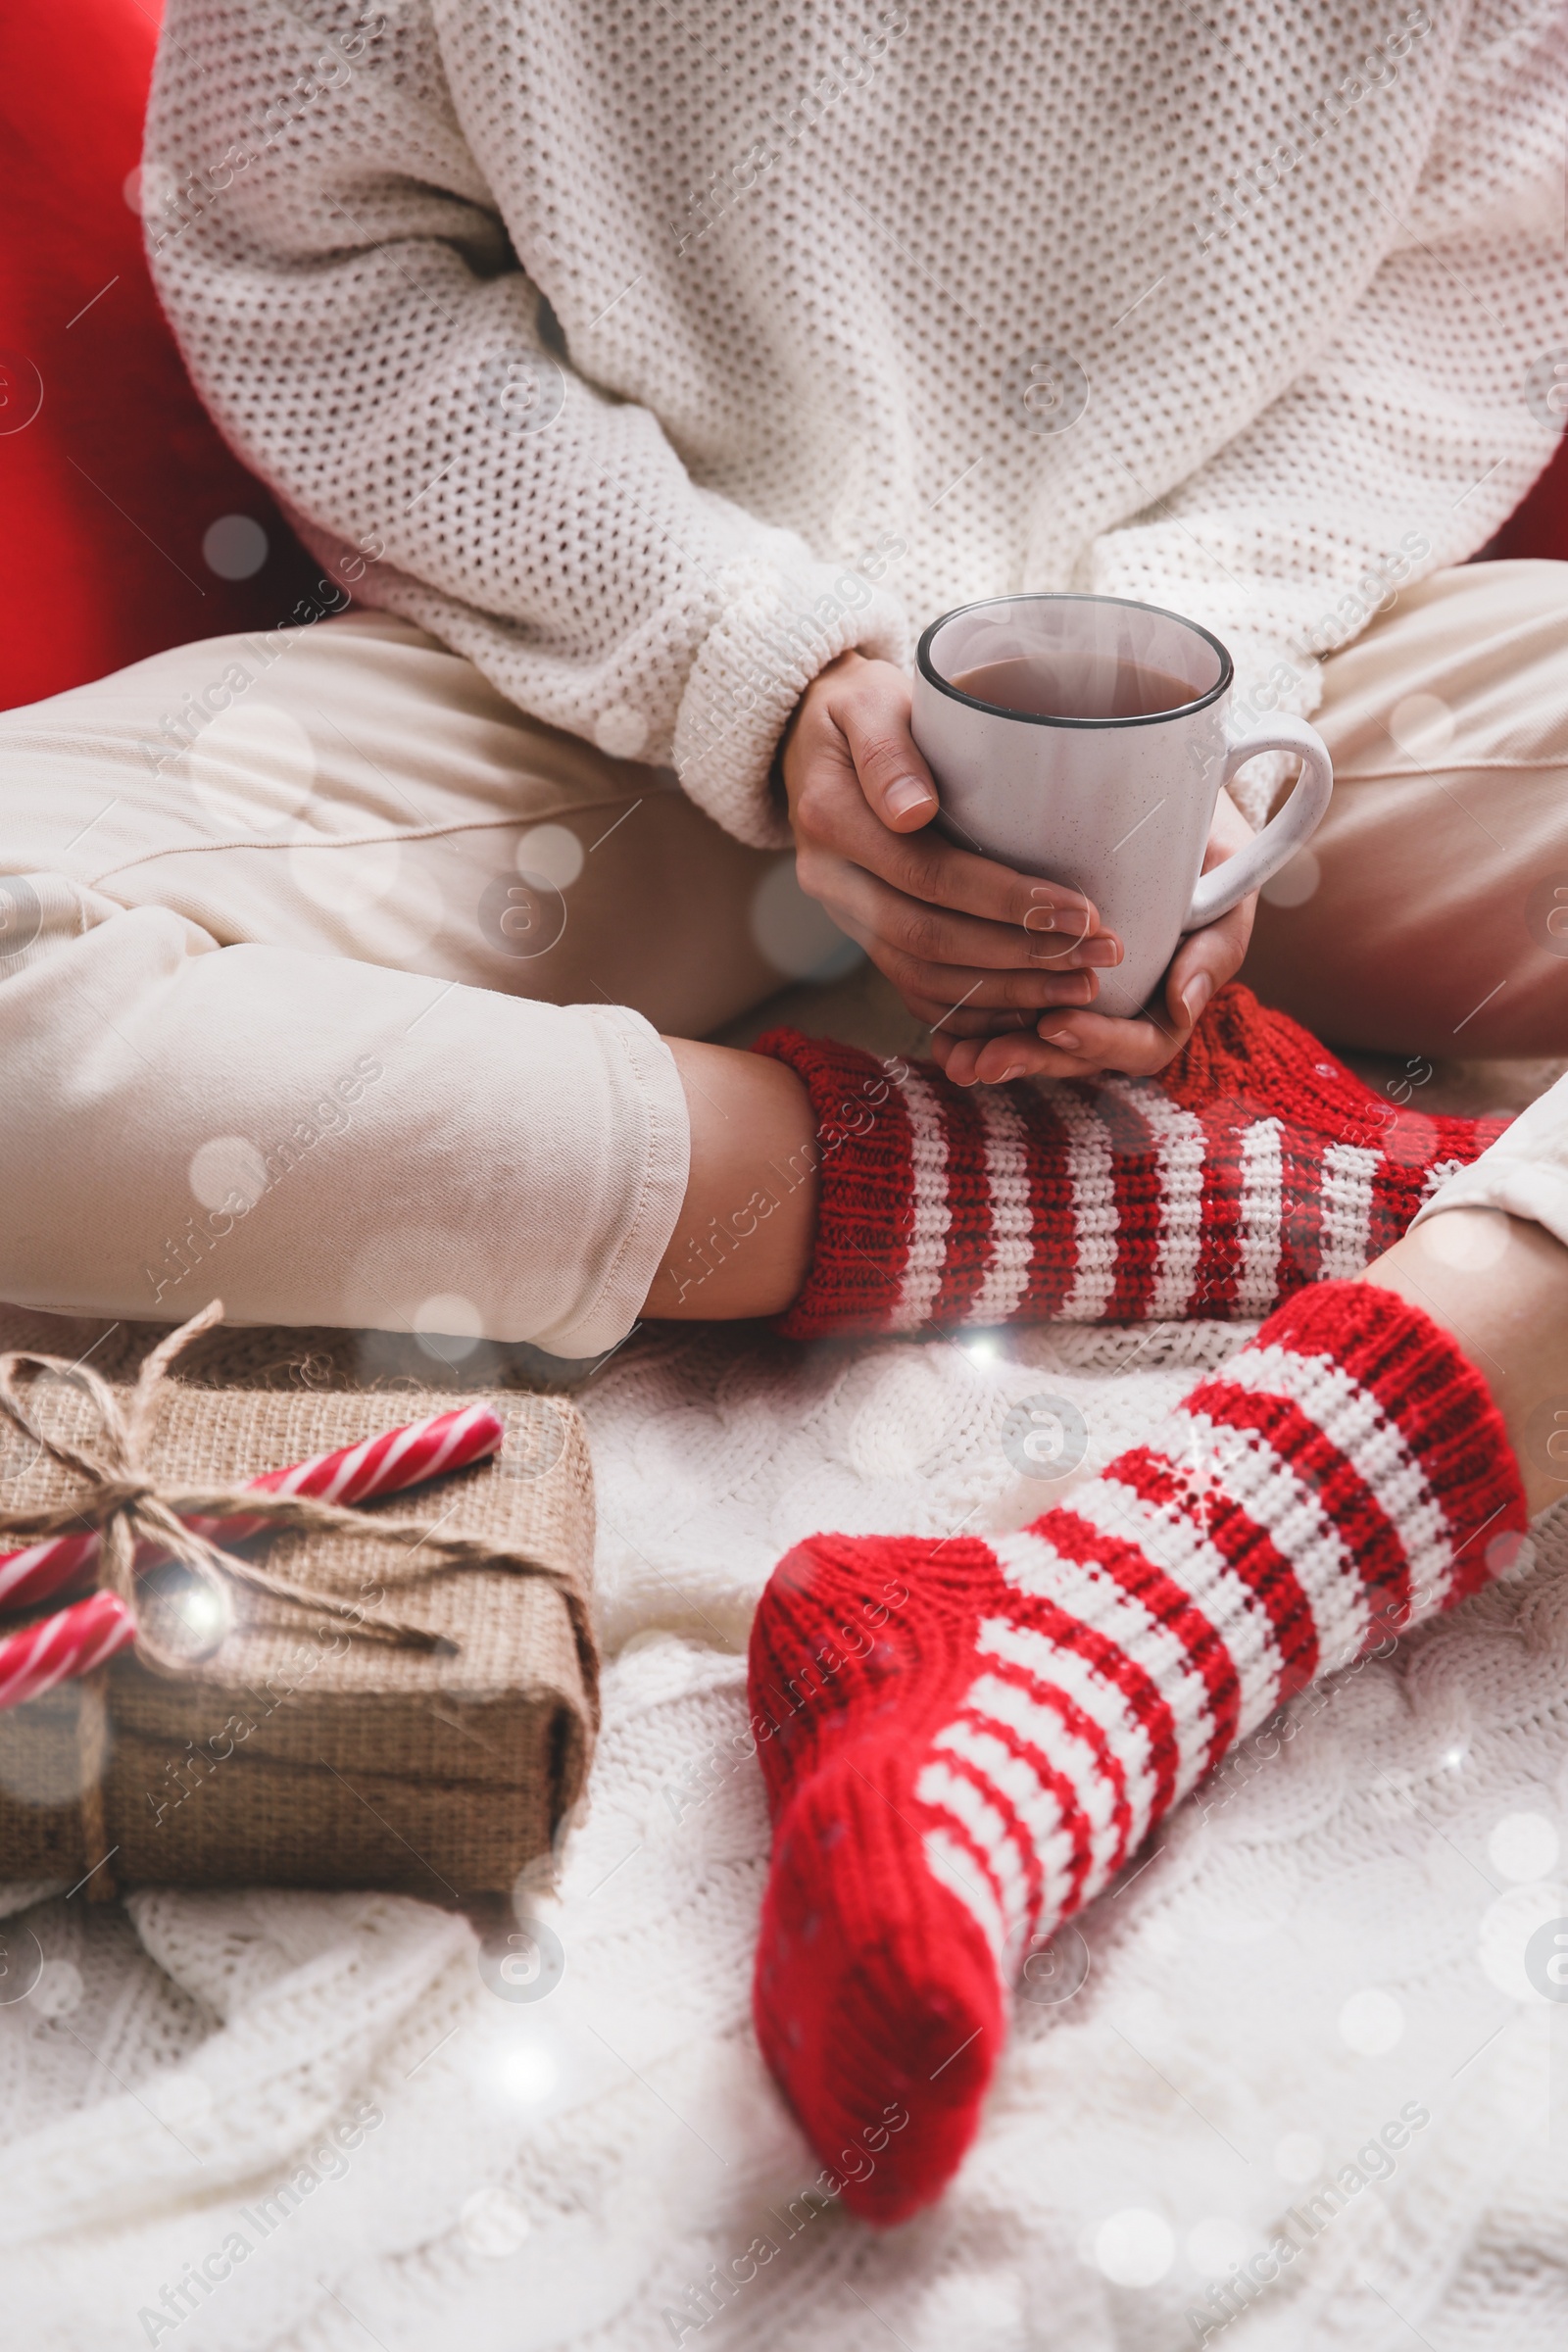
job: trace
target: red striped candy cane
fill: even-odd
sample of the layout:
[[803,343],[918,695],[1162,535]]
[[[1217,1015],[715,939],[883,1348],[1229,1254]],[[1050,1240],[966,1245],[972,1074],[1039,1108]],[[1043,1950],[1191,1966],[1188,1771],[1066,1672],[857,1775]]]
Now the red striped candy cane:
[[100,1592],[0,1640],[0,1708],[9,1707],[40,1694],[62,1681],[86,1674],[135,1640],[135,1621],[116,1593]]
[[[403,1490],[494,1454],[504,1440],[503,1424],[487,1406],[474,1404],[395,1429],[299,1464],[265,1473],[245,1483],[252,1492],[278,1494],[302,1494],[346,1506]],[[99,1540],[95,1532],[50,1539],[0,1558],[0,1610],[34,1604],[64,1591],[96,1557]],[[189,1524],[208,1539],[232,1544],[260,1532],[268,1524],[264,1519],[194,1517]],[[138,1554],[138,1570],[163,1555],[145,1545]]]

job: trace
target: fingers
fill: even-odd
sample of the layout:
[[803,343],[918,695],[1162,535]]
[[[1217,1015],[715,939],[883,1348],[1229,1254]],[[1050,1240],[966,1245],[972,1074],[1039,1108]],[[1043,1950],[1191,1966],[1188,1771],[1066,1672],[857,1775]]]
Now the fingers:
[[[1097,908],[1081,894],[1064,885],[1025,874],[956,846],[935,831],[891,831],[868,803],[863,787],[852,777],[846,781],[823,760],[812,763],[793,802],[792,812],[799,856],[807,865],[814,853],[836,857],[874,876],[907,899],[1024,931],[1056,949],[1066,949],[1104,933]],[[803,875],[803,887],[815,887]]]
[[1087,1007],[1049,1012],[1038,1018],[1034,1039],[996,1036],[978,1041],[962,1037],[946,1073],[957,1083],[1004,1084],[1004,1076],[1083,1077],[1106,1070],[1134,1077],[1152,1076],[1168,1065],[1185,1044],[1215,987],[1231,976],[1245,951],[1245,940],[1226,934],[1230,916],[1186,942],[1168,976],[1165,1003],[1154,1002],[1139,1016],[1121,1019]]
[[1124,1019],[1087,1011],[1044,1016],[1036,1028],[1042,1044],[1090,1070],[1104,1069],[1131,1076],[1151,1076],[1165,1066],[1181,1049],[1192,1029],[1189,1022],[1176,1029],[1155,1011]]
[[1064,1015],[1090,1005],[1099,983],[1094,975],[1072,974],[1045,978],[1037,983],[976,974],[967,987],[960,987],[952,995],[900,988],[900,994],[909,1011],[933,1030],[952,1036],[986,1036],[1011,1028],[1033,1032],[1039,1017],[1056,1010]]
[[1216,991],[1239,971],[1248,951],[1255,906],[1255,894],[1213,923],[1188,936],[1180,945],[1166,977],[1165,1004],[1169,1018],[1189,1032]]
[[1131,1019],[1104,1015],[1087,1007],[1045,1013],[1036,1020],[1033,1034],[997,1033],[995,1022],[990,1035],[956,1034],[945,1043],[934,1032],[931,1049],[949,1077],[958,1084],[1004,1084],[1023,1077],[1073,1078],[1092,1076],[1107,1070],[1131,1076],[1151,1076],[1167,1065],[1190,1036],[1190,1024],[1175,1030],[1156,1009]]
[[1070,887],[1026,875],[928,829],[939,808],[936,787],[909,732],[909,681],[891,664],[849,654],[823,671],[808,692],[784,749],[784,774],[805,889],[822,896],[810,867],[813,854],[835,857],[859,866],[908,898],[983,919],[1052,936],[1068,948],[1102,931],[1098,912],[1084,896]]
[[[1076,1064],[1042,1045],[1039,1039],[1026,1031],[1015,1036],[983,1038],[954,1037],[934,1031],[929,1044],[929,1053],[952,1082],[966,1087],[981,1084],[1001,1085],[1031,1077],[1080,1076],[1087,1073]],[[983,1081],[979,1074],[979,1057],[987,1048],[987,1076]]]
[[[802,887],[828,906],[836,921],[861,939],[902,993],[935,997],[950,1005],[986,973],[1008,973],[1018,984],[1076,971],[1109,969],[1122,960],[1121,945],[1107,933],[1085,939],[984,920],[908,897],[856,863],[820,853],[801,852],[797,861]],[[982,995],[982,1004],[1046,1004],[1066,1001],[1050,990],[1025,989]]]
[[1098,909],[1081,894],[1062,884],[1030,876],[954,844],[935,831],[890,832],[866,803],[862,793],[858,809],[849,806],[840,813],[833,847],[906,897],[1047,937],[1054,946],[1070,947],[1103,932]]
[[957,1084],[1000,1084],[1026,1077],[1063,1078],[1091,1076],[1105,1069],[1131,1076],[1151,1076],[1167,1066],[1186,1043],[1212,995],[1241,968],[1250,939],[1255,901],[1250,898],[1222,918],[1183,941],[1167,974],[1163,998],[1135,1019],[1121,1019],[1094,1011],[1089,1005],[1042,1014],[1033,1037],[956,1030],[946,1049],[932,1041],[947,1075]]

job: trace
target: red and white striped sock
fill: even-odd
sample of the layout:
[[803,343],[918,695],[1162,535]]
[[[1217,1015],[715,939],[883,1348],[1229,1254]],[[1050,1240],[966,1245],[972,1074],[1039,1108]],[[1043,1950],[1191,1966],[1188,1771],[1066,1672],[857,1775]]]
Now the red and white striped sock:
[[1081,1322],[1259,1317],[1307,1281],[1353,1277],[1396,1239],[1446,1173],[1475,1159],[1507,1122],[1423,1114],[1378,1097],[1297,1024],[1235,984],[1219,993],[1181,1057],[1158,1080],[960,1089],[930,1063],[881,1062],[852,1047],[778,1030],[756,1047],[792,1067],[808,1085],[816,1116],[820,1201],[814,1260],[805,1288],[777,1327],[795,1339],[1060,1319]]
[[1510,1562],[1527,1514],[1504,1426],[1479,1375],[1437,1323],[1378,1286],[1335,1283],[1305,1289],[1217,1372],[1202,1378],[1155,1433],[1023,1532],[992,1542],[811,1538],[779,1563],[760,1601],[750,1647],[750,1701],[775,1832],[754,1989],[763,2054],[850,2207],[868,2220],[892,2224],[940,2193],[969,2143],[1003,2040],[1009,1986],[1031,1946],[1102,1889],[1165,1813],[1294,1692],[1387,1637],[1465,1598]]

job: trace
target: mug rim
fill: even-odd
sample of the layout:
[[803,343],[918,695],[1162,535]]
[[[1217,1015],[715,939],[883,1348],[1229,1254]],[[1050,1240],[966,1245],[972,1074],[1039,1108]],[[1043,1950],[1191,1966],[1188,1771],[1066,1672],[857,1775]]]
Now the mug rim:
[[[1200,711],[1226,694],[1234,680],[1234,662],[1226,647],[1211,631],[1187,615],[1141,601],[1068,591],[1054,592],[1021,592],[976,599],[937,616],[921,634],[916,651],[917,669],[932,687],[969,710],[1020,723],[1082,730],[1134,727],[1159,724]],[[1106,605],[1157,614],[1173,621],[1202,638],[1220,658],[1220,674],[1213,688],[1170,710],[1122,717],[1078,718],[1045,713],[1025,712],[994,705],[963,692],[936,672],[930,654],[935,635],[951,621],[987,607],[1033,602],[1065,602]]]

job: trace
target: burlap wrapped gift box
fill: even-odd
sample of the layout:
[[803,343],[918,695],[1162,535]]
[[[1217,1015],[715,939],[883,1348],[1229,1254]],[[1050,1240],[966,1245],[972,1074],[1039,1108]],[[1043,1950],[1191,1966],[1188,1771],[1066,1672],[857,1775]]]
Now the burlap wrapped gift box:
[[[583,1785],[597,1713],[597,1664],[585,1615],[593,1538],[592,1474],[580,1416],[561,1397],[513,1394],[273,1392],[184,1385],[167,1382],[146,1467],[164,1488],[237,1482],[466,1402],[488,1402],[508,1429],[500,1457],[366,1509],[483,1541],[496,1564],[425,1575],[410,1543],[274,1534],[256,1554],[288,1580],[351,1600],[379,1586],[386,1598],[365,1616],[412,1622],[443,1638],[435,1653],[348,1637],[332,1617],[234,1586],[234,1626],[212,1656],[171,1677],[124,1651],[86,1686],[72,1682],[0,1714],[0,1879],[83,1881],[93,1895],[139,1884],[382,1887],[444,1903],[512,1889],[521,1867],[544,1852]],[[15,1509],[49,1506],[76,1493],[79,1482],[43,1451],[16,1476],[14,1429],[5,1501]],[[33,1417],[52,1436],[88,1444],[96,1426],[90,1399],[51,1377]]]

